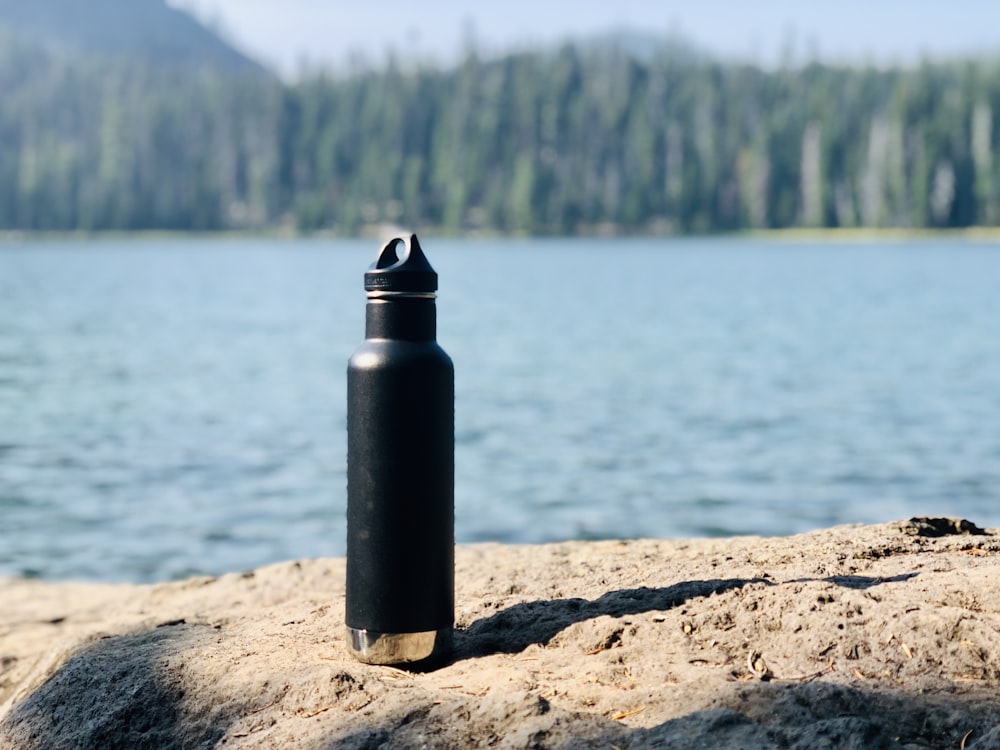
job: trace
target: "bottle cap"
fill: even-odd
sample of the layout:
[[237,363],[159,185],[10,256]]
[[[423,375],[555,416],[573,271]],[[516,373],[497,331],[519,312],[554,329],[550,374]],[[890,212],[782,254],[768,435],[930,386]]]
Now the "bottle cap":
[[404,241],[400,238],[394,238],[383,247],[376,261],[364,275],[365,291],[373,292],[431,293],[437,290],[437,275],[426,258],[414,233],[405,245],[406,253],[401,259],[396,249]]

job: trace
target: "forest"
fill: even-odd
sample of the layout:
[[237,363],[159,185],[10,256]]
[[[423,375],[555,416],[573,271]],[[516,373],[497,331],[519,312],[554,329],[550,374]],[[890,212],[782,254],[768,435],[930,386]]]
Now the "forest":
[[634,54],[620,46],[573,45],[484,59],[472,50],[453,68],[406,64],[398,59],[334,72],[313,71],[292,82],[206,67],[196,69],[109,59],[66,58],[8,35],[0,38],[0,230],[289,230],[352,235],[385,223],[444,233],[489,232],[531,235],[704,233],[794,227],[960,227],[1000,223],[1000,117],[1000,60],[930,61],[896,69],[806,62],[768,68],[689,55],[669,42],[646,54]]

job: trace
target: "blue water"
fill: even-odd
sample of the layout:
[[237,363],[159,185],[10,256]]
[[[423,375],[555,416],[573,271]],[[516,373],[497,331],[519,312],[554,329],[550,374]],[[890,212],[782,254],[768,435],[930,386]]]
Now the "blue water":
[[[787,534],[844,522],[875,522],[921,514],[964,516],[982,525],[1000,526],[1000,246],[951,239],[890,244],[791,244],[738,239],[465,241],[424,239],[425,250],[440,274],[439,339],[456,364],[456,529],[458,541],[534,542],[574,538]],[[379,247],[368,240],[128,240],[0,245],[0,574],[141,582],[237,570],[289,558],[343,554],[345,539],[345,364],[363,335],[362,274]]]

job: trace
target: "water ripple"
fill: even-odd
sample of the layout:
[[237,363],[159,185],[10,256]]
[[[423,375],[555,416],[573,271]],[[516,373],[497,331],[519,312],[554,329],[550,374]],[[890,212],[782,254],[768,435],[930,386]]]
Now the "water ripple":
[[[439,337],[456,364],[456,513],[458,541],[538,542],[570,538],[792,533],[837,523],[880,521],[915,514],[968,516],[983,526],[1000,525],[1000,353],[994,330],[1000,315],[1000,247],[944,240],[880,246],[798,246],[711,239],[696,241],[428,241],[425,246],[441,277]],[[345,497],[345,363],[364,332],[360,276],[375,252],[367,241],[130,241],[2,246],[0,374],[0,574],[143,581],[244,569],[286,558],[344,554]]]

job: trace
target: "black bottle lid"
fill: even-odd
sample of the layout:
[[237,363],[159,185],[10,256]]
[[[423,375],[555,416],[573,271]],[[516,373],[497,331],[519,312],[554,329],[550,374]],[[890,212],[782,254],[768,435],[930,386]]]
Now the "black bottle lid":
[[406,253],[401,259],[397,251],[403,240],[399,238],[391,239],[382,249],[376,261],[364,275],[365,290],[369,292],[416,293],[434,293],[437,289],[437,275],[424,255],[415,233],[405,245]]

